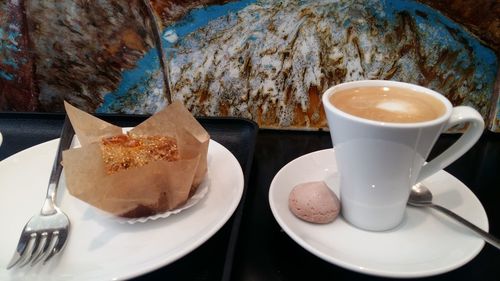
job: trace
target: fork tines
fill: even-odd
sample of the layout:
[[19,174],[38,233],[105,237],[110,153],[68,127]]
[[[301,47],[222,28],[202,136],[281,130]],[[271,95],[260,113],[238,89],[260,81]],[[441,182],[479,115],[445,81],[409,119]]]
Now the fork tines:
[[33,232],[28,235],[25,235],[20,238],[16,252],[6,268],[9,269],[16,265],[23,267],[31,262],[32,266],[43,260],[43,265],[49,260],[60,250],[56,247],[59,240],[59,231],[57,229],[51,233],[47,232]]

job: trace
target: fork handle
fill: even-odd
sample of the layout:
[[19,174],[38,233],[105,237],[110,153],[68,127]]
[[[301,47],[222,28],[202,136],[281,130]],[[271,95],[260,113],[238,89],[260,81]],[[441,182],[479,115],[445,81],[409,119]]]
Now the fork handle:
[[61,163],[62,161],[62,152],[70,147],[71,145],[74,133],[74,130],[69,119],[67,115],[66,115],[60,137],[59,145],[57,151],[53,165],[52,171],[50,176],[47,190],[46,199],[42,208],[41,213],[46,215],[55,213],[55,202],[60,176],[63,168]]

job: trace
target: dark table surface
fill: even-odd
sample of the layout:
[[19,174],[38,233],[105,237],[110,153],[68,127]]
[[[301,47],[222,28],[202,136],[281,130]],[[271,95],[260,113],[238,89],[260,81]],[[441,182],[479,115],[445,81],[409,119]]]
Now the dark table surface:
[[[326,132],[308,132],[265,130],[259,130],[251,170],[246,166],[252,163],[243,157],[254,150],[247,142],[241,140],[241,133],[237,128],[205,123],[217,139],[234,153],[240,156],[239,160],[247,174],[248,186],[243,200],[232,219],[212,238],[189,255],[170,265],[138,278],[138,280],[168,279],[173,280],[282,280],[377,280],[385,279],[354,272],[326,262],[305,250],[291,239],[279,226],[271,212],[268,201],[269,186],[276,173],[291,160],[310,152],[331,147],[330,135]],[[467,185],[481,201],[488,216],[491,233],[500,238],[500,166],[500,134],[486,133],[471,150],[445,170]],[[52,139],[58,135],[62,119],[58,116],[46,115],[35,119],[25,118],[17,118],[16,124],[11,124],[9,128],[21,135],[23,142],[7,143],[13,150],[9,152],[0,149],[0,159],[4,159],[9,154],[31,145]],[[472,260],[463,266],[447,273],[423,279],[428,280],[500,280],[500,251],[486,244],[481,252]],[[457,135],[442,135],[430,157],[442,151],[457,139]],[[13,120],[7,121],[9,115],[0,115],[0,132]],[[119,123],[124,126],[132,126],[142,119],[123,119]],[[25,129],[15,131],[15,125]]]

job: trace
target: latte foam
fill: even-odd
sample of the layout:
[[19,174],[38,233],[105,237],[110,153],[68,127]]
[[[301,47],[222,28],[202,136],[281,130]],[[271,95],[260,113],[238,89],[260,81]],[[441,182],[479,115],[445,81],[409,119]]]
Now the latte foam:
[[378,121],[396,123],[410,123],[430,121],[436,119],[444,114],[446,110],[445,105],[438,99],[427,94],[403,88],[391,87],[362,87],[343,90],[336,92],[330,97],[330,102],[337,108],[349,114],[363,118]]

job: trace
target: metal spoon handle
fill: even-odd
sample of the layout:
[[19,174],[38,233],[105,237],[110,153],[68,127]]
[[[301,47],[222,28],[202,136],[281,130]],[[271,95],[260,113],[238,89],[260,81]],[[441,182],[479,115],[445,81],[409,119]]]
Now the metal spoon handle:
[[433,204],[429,206],[444,213],[460,222],[478,234],[483,237],[485,241],[489,243],[498,249],[500,249],[500,240],[492,235],[490,233],[486,232],[455,213],[448,209],[438,205]]

